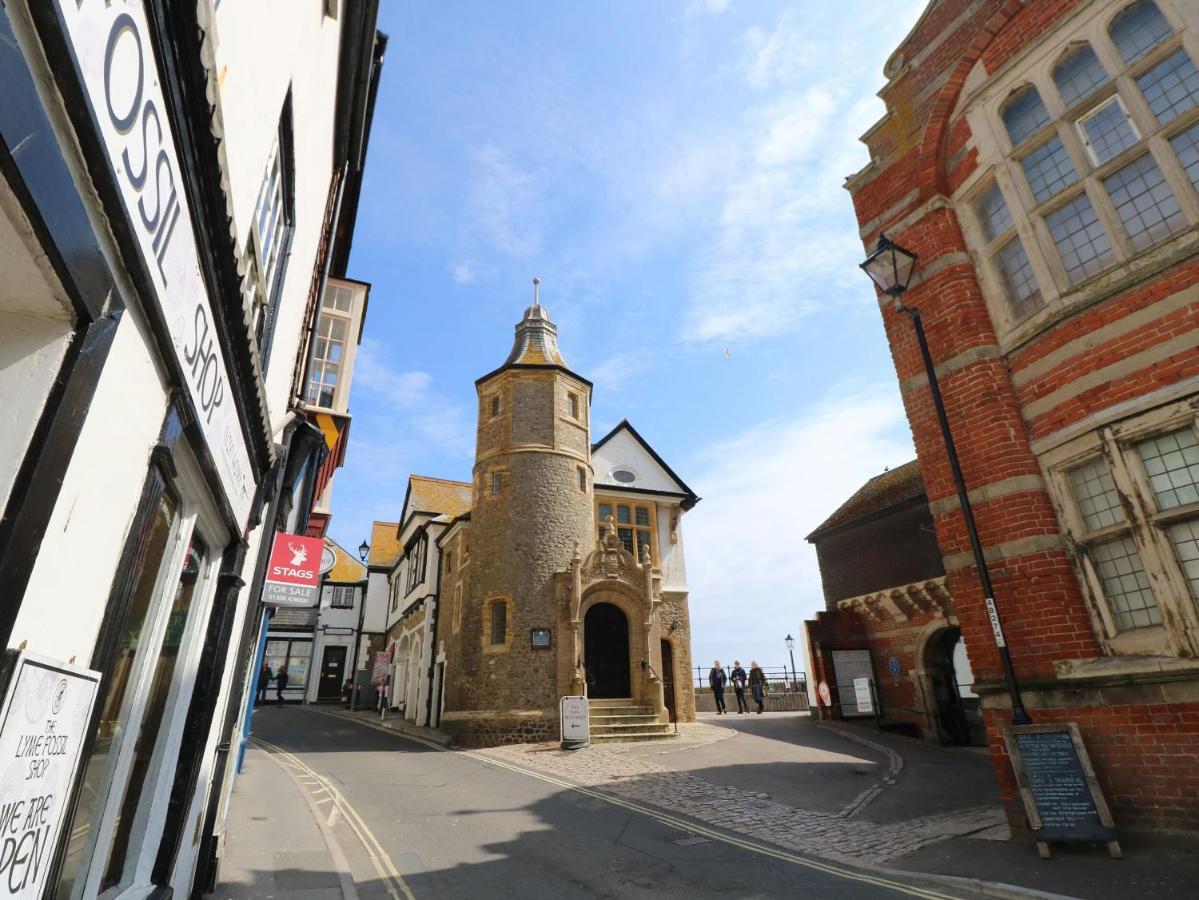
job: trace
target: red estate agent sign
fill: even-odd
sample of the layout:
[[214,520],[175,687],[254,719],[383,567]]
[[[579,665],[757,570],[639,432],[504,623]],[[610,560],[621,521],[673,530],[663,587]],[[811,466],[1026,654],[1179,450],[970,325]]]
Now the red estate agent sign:
[[317,606],[320,575],[319,571],[323,544],[322,538],[279,533],[275,537],[262,597],[264,603],[278,606],[299,607]]

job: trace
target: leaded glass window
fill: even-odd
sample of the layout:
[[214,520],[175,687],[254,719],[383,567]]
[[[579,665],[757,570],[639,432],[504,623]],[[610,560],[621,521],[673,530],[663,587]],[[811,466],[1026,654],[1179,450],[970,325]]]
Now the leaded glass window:
[[1069,107],[1091,95],[1100,87],[1108,81],[1108,75],[1090,45],[1085,43],[1070,50],[1058,63],[1053,72],[1053,77],[1064,104]]
[[1049,141],[1032,152],[1021,161],[1027,180],[1035,198],[1038,203],[1045,201],[1077,180],[1077,173],[1059,137],[1055,136]]
[[1124,512],[1107,464],[1103,459],[1097,459],[1070,471],[1069,476],[1070,487],[1086,530],[1092,532],[1126,521]]
[[1115,261],[1109,240],[1092,206],[1088,196],[1084,193],[1044,217],[1072,285],[1104,270]]
[[1160,624],[1161,617],[1146,574],[1134,543],[1130,537],[1122,537],[1093,546],[1090,555],[1103,589],[1104,595],[1114,616],[1117,629],[1121,631]]
[[1168,37],[1172,32],[1172,28],[1152,0],[1142,0],[1128,7],[1115,17],[1109,29],[1109,35],[1126,64],[1131,64],[1144,56]]
[[1113,97],[1078,122],[1079,130],[1095,165],[1103,164],[1137,142],[1140,137],[1124,109],[1118,97]]
[[1199,73],[1185,49],[1180,49],[1135,79],[1158,122],[1164,125],[1195,106],[1199,99]]
[[1103,181],[1131,241],[1136,249],[1142,250],[1184,227],[1186,223],[1177,202],[1150,154],[1146,154]]
[[975,211],[987,241],[992,241],[1012,226],[1012,220],[1002,193],[997,183],[993,183],[979,198],[975,204]]
[[1199,125],[1195,125],[1169,139],[1170,143],[1192,184],[1199,190]]
[[1012,95],[1003,111],[1003,120],[1013,147],[1017,145],[1051,120],[1035,87],[1029,85],[1022,88]]
[[1147,474],[1160,511],[1199,502],[1199,446],[1193,429],[1189,427],[1154,437],[1136,445]]
[[1018,320],[1043,307],[1044,300],[1020,238],[1016,236],[1000,250],[995,257],[1004,286],[1005,293],[1013,318]]

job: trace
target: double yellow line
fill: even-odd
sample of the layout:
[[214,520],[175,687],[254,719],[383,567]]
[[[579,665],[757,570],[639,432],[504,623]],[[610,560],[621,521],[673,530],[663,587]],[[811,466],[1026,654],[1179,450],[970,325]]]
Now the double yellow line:
[[[957,896],[907,884],[857,870],[820,861],[734,835],[610,794],[592,789],[471,751],[454,751],[474,760],[542,781],[605,803],[647,816],[663,824],[762,855],[845,879],[886,888],[906,895],[934,900],[959,900]],[[444,746],[365,720],[330,710],[312,710],[321,714],[353,722],[390,734],[395,737],[420,743],[440,751],[446,750]]]
[[251,737],[251,741],[273,755],[279,757],[300,774],[316,781],[327,794],[365,849],[377,874],[384,883],[393,900],[415,900],[414,896],[386,851],[362,818],[331,781],[318,773],[293,754],[274,744],[257,737]]

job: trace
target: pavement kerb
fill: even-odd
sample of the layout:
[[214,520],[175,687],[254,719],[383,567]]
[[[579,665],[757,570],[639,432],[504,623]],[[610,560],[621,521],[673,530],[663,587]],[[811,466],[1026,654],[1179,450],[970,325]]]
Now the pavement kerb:
[[287,775],[302,796],[327,847],[336,870],[340,889],[345,900],[359,900],[359,896],[353,881],[348,861],[341,846],[329,826],[322,812],[309,792],[299,779],[295,772],[283,763],[262,741],[251,737],[251,742],[257,745],[271,761]]
[[355,722],[443,751],[460,753],[484,764],[499,767],[581,793],[592,798],[646,815],[670,826],[771,857],[853,880],[876,884],[908,895],[938,900],[951,900],[955,895],[940,893],[938,889],[970,890],[985,896],[1001,898],[1045,900],[1071,900],[1062,896],[1002,883],[922,872],[918,873],[860,863],[829,863],[759,841],[731,835],[683,814],[628,800],[598,788],[581,785],[559,776],[551,776],[511,763],[466,750],[456,750],[368,719],[329,710],[314,710],[329,716]]

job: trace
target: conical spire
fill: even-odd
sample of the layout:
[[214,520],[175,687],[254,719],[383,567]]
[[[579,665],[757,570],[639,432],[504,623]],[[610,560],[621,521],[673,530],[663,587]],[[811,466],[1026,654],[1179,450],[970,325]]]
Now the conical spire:
[[540,305],[539,298],[540,278],[534,278],[534,304],[525,310],[523,318],[515,327],[515,336],[513,348],[504,365],[557,365],[565,368],[566,364],[559,350],[556,334],[556,326],[549,319],[546,310]]

